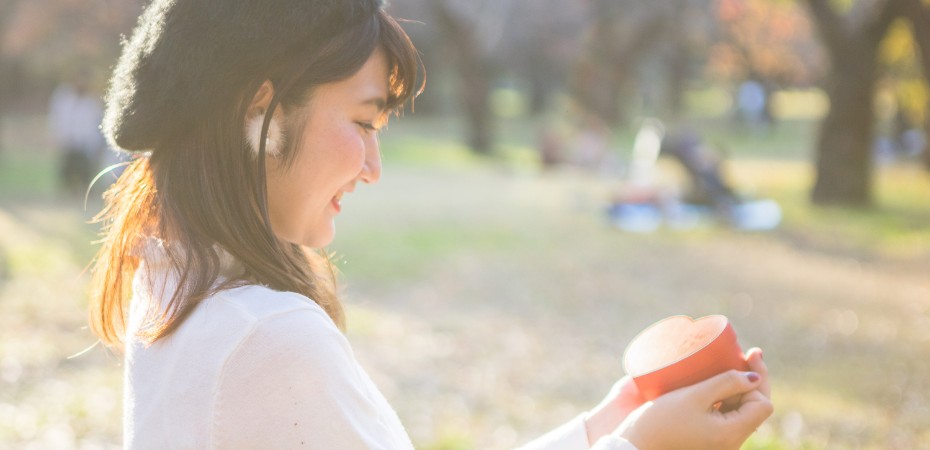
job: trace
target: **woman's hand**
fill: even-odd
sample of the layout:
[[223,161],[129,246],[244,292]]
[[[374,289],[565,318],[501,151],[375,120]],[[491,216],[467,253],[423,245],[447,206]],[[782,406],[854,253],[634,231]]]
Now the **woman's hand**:
[[[738,448],[773,411],[767,374],[767,368],[762,360],[760,350],[752,349],[745,356],[752,372],[729,371],[694,385],[671,392],[641,406],[631,413],[616,432],[641,450],[688,449],[728,450]],[[738,398],[731,410],[715,407],[718,403],[731,398]]]
[[588,413],[585,420],[585,426],[589,443],[593,444],[603,436],[615,431],[620,424],[626,419],[629,414],[644,404],[645,400],[630,376],[623,376],[611,389],[603,401]]

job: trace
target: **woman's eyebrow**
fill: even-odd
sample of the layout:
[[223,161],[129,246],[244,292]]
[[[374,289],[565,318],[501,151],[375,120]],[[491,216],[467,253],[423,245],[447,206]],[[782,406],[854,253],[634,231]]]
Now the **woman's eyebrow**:
[[361,105],[365,106],[372,105],[377,107],[379,111],[384,111],[387,105],[387,101],[385,97],[377,96],[366,99],[361,102]]

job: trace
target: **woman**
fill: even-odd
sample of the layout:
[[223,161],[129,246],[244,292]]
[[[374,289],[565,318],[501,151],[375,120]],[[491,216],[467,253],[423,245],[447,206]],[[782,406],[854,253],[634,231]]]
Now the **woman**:
[[[331,242],[342,196],[353,191],[357,183],[376,183],[382,170],[376,133],[390,115],[416,93],[419,64],[415,49],[397,23],[373,0],[155,0],[148,6],[116,66],[111,82],[104,127],[114,146],[140,154],[106,195],[104,243],[96,261],[91,325],[104,342],[125,351],[125,445],[129,448],[235,448],[404,449],[413,448],[396,414],[357,363],[343,334],[344,317],[325,256],[315,251]],[[748,357],[755,373],[729,373],[644,404],[628,377],[620,381],[600,406],[527,446],[554,449],[592,448],[736,448],[770,412],[764,364],[756,351]],[[726,415],[709,409],[716,401],[740,394],[740,408]]]

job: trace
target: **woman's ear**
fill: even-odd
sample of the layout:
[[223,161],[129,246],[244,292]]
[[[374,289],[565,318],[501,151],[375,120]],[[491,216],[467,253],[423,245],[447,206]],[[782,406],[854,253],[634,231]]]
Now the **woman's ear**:
[[[254,96],[247,110],[244,130],[246,139],[255,157],[259,155],[263,122],[269,106],[274,96],[274,88],[271,80],[265,80]],[[280,125],[278,108],[277,107],[270,122],[265,140],[265,153],[269,156],[278,156],[283,144],[283,132]]]
[[274,86],[270,80],[265,80],[261,85],[254,95],[247,110],[247,117],[252,117],[255,115],[263,115],[268,108],[274,96],[275,92]]

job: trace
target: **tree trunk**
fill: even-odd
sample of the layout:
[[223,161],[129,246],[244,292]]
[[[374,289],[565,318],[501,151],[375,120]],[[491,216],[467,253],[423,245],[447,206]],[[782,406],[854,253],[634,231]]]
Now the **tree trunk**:
[[687,26],[685,22],[687,16],[684,4],[679,7],[673,9],[669,33],[671,37],[670,43],[671,47],[670,53],[671,55],[667,62],[668,77],[666,81],[666,103],[669,117],[674,120],[679,119],[684,111],[684,95],[690,67],[690,54],[688,38],[684,31]]
[[818,204],[868,205],[871,201],[872,173],[873,161],[872,154],[875,76],[877,46],[862,44],[848,46],[844,56],[834,59],[832,75],[827,91],[830,103],[830,110],[821,124],[817,145],[816,180],[811,199]]
[[462,67],[461,73],[463,84],[462,98],[469,127],[468,143],[471,149],[479,154],[488,155],[492,153],[493,141],[493,119],[491,115],[489,104],[490,90],[490,82],[487,75],[481,66],[472,65],[470,69]]
[[873,2],[862,0],[854,3],[846,15],[837,14],[829,0],[806,0],[831,60],[831,67],[826,87],[831,109],[821,124],[817,143],[816,182],[811,194],[812,201],[817,204],[863,206],[871,204],[872,172],[873,163],[872,152],[874,108],[873,99],[876,80],[878,48],[891,22],[902,13],[902,0],[888,0]]
[[637,20],[626,19],[623,23],[618,16],[624,12],[616,3],[604,1],[597,3],[593,32],[585,45],[585,50],[576,67],[571,89],[572,95],[581,107],[596,116],[609,126],[621,122],[622,114],[620,107],[622,94],[637,62],[646,52],[651,51],[667,30],[668,17],[663,11],[644,8]]
[[6,152],[5,145],[4,125],[6,112],[9,107],[7,103],[7,89],[8,81],[6,75],[6,65],[1,57],[0,60],[0,157]]
[[552,70],[551,65],[546,65],[539,63],[532,65],[528,76],[530,86],[528,112],[531,117],[539,117],[545,110],[548,103],[550,93],[553,89],[552,84],[549,80],[548,73]]
[[[6,113],[9,108],[8,101],[9,101],[8,94],[10,92],[9,85],[10,81],[7,76],[9,72],[9,59],[0,55],[0,157],[6,152],[5,145],[5,139],[4,126]],[[0,8],[0,48],[3,48],[3,36],[5,36],[5,22],[8,11]]]
[[667,98],[667,105],[669,117],[676,119],[680,118],[684,110],[684,94],[688,77],[689,63],[689,53],[681,37],[677,37],[673,43],[673,57],[668,61]]
[[488,155],[492,153],[494,137],[493,122],[489,105],[491,85],[490,78],[491,72],[489,62],[483,57],[472,28],[465,23],[442,1],[433,1],[431,10],[446,42],[456,52],[457,67],[461,82],[460,93],[468,128],[468,144],[473,151],[479,154]]

